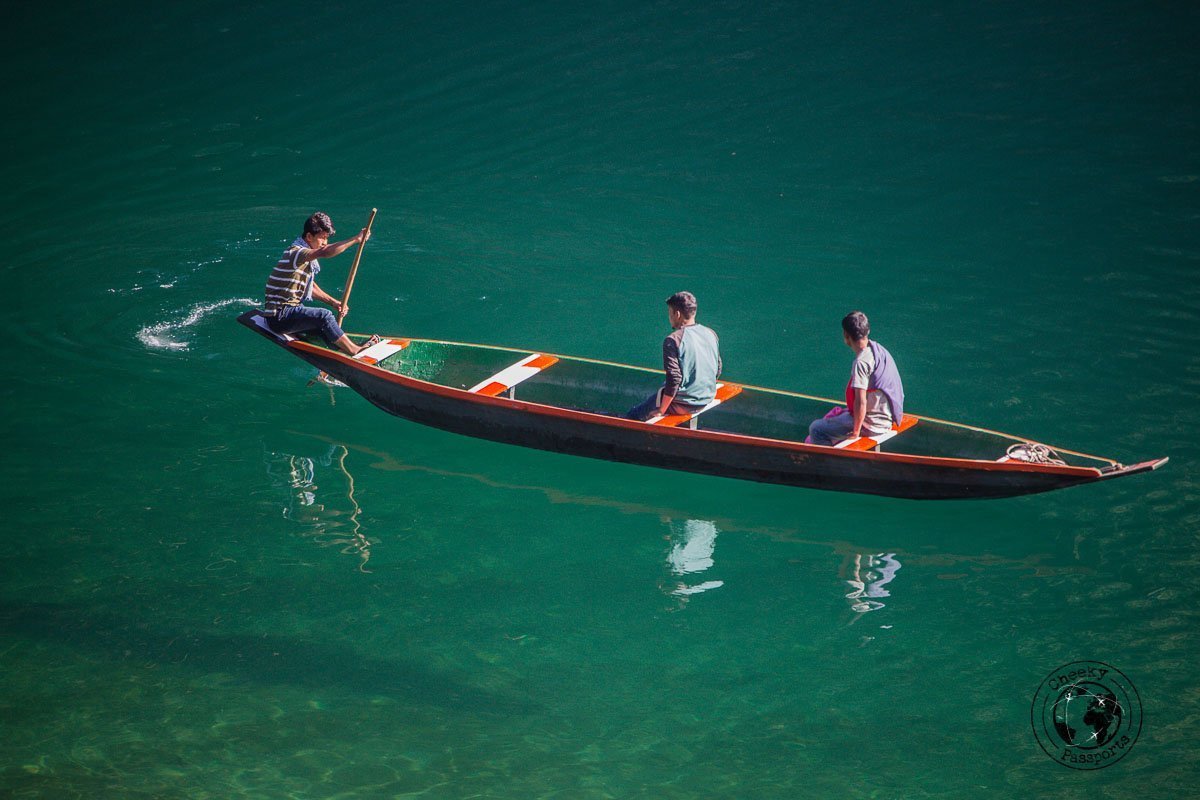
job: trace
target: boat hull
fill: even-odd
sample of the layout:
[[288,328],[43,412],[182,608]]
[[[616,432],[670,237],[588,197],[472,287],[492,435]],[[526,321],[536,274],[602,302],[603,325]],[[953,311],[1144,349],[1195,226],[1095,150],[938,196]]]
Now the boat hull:
[[605,460],[798,487],[873,494],[913,499],[1001,498],[1062,488],[1095,479],[1085,476],[881,462],[876,458],[824,453],[814,446],[804,451],[762,443],[746,443],[715,434],[714,438],[682,435],[676,429],[658,429],[638,422],[624,425],[545,414],[531,404],[507,400],[485,405],[442,398],[315,358],[312,363],[342,381],[379,408],[398,417],[451,432],[513,445]]
[[1058,489],[1155,468],[1164,462],[1151,462],[1104,471],[1097,468],[907,455],[902,453],[861,452],[717,431],[657,426],[610,416],[500,397],[482,395],[398,374],[301,341],[286,341],[253,321],[250,311],[238,320],[341,382],[384,411],[413,422],[472,437],[576,456],[789,486],[914,499],[977,499],[1010,497]]

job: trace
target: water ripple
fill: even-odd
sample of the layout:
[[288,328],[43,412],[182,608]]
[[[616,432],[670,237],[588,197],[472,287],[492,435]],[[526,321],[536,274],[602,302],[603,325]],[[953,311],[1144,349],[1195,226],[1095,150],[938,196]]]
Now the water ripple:
[[247,298],[231,298],[211,303],[202,303],[194,305],[182,318],[168,320],[144,327],[137,332],[136,336],[146,347],[163,350],[186,350],[190,347],[188,341],[180,336],[181,333],[196,325],[213,312],[234,305],[254,306],[258,301]]

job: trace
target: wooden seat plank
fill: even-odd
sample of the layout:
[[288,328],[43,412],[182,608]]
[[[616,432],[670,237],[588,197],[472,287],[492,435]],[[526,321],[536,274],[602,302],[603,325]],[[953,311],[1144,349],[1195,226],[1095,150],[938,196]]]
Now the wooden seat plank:
[[544,369],[558,362],[557,357],[535,353],[485,379],[467,391],[488,396],[498,396],[537,374]]
[[845,440],[836,444],[836,448],[849,450],[864,451],[872,450],[880,444],[911,428],[916,425],[918,421],[916,417],[905,415],[899,424],[894,424],[891,430],[887,432]]
[[715,396],[713,400],[706,405],[691,413],[670,415],[657,415],[645,420],[649,424],[674,427],[689,422],[706,411],[739,394],[742,390],[741,386],[734,384],[717,384]]
[[354,356],[355,359],[367,364],[375,364],[396,353],[408,346],[409,341],[404,339],[386,338],[362,350]]

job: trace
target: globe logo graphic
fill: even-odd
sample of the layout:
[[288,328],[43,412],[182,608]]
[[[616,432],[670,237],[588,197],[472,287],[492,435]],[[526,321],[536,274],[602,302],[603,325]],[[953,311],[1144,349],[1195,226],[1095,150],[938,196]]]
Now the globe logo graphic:
[[1083,683],[1071,685],[1061,692],[1055,703],[1054,713],[1055,717],[1054,724],[1056,730],[1065,743],[1087,749],[1100,747],[1108,743],[1119,726],[1123,711],[1115,695],[1102,685]]
[[1140,733],[1142,721],[1141,703],[1135,687],[1123,673],[1104,662],[1080,661],[1066,664],[1050,673],[1041,683],[1031,706],[1031,723],[1039,744],[1049,757],[1069,768],[1085,770],[1104,768],[1117,762],[1129,752]]

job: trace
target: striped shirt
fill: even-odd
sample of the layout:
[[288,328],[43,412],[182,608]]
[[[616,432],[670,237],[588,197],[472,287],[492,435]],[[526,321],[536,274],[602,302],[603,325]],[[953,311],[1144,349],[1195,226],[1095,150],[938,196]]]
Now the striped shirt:
[[317,259],[298,264],[305,253],[311,253],[311,249],[303,238],[297,238],[283,253],[268,278],[265,289],[265,301],[264,310],[269,313],[276,313],[285,306],[297,306],[312,297],[312,286],[321,267]]

